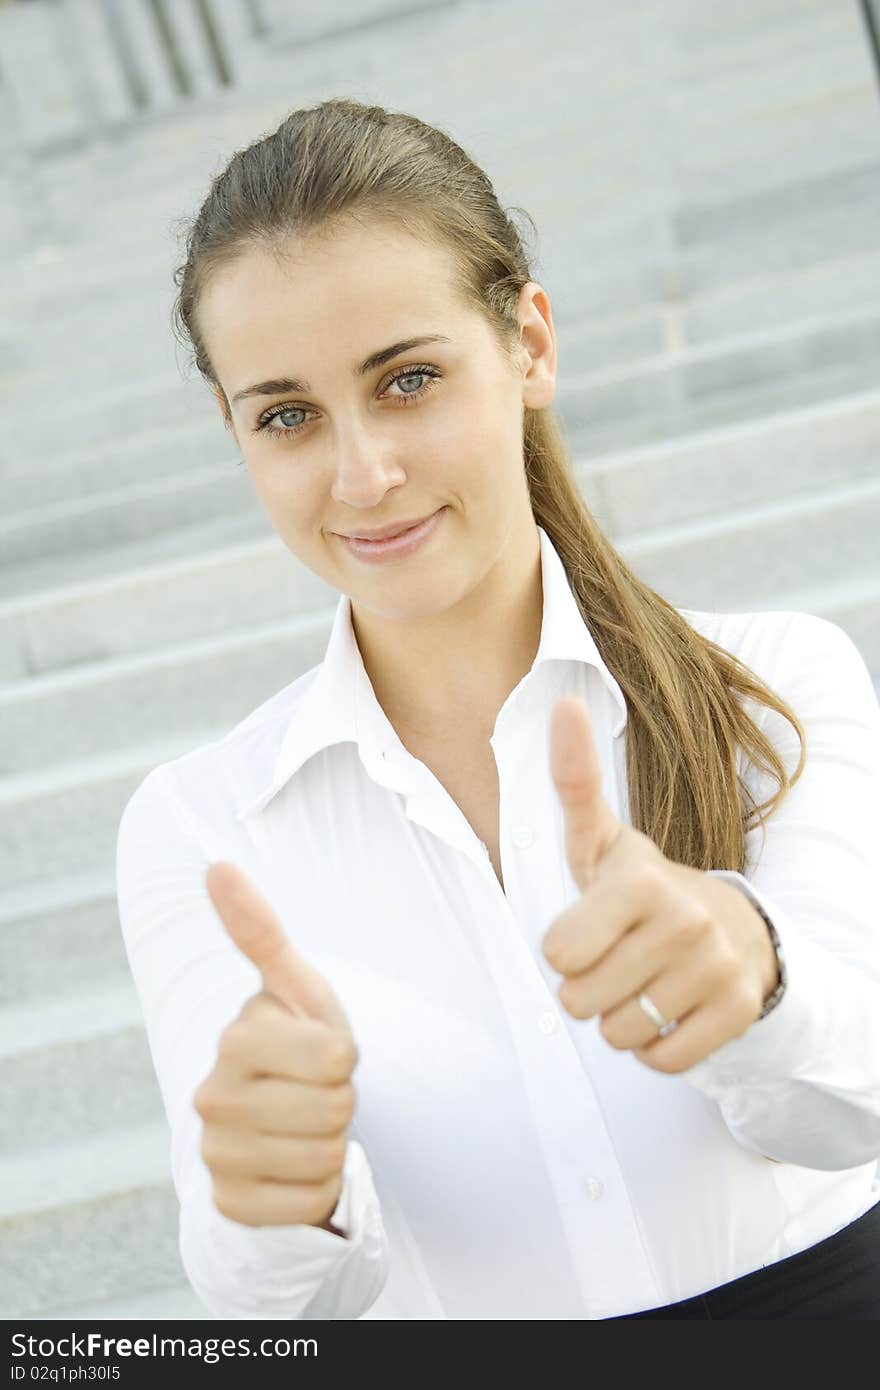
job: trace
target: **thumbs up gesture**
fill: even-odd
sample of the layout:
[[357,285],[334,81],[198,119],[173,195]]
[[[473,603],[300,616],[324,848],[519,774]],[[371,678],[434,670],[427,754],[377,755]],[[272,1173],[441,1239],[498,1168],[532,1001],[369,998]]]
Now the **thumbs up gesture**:
[[778,964],[765,922],[744,895],[726,881],[667,859],[648,836],[620,822],[602,795],[600,769],[586,704],[575,696],[558,699],[550,717],[550,770],[564,810],[566,859],[581,896],[552,922],[541,943],[546,960],[564,977],[557,995],[569,1015],[582,1021],[598,1014],[601,1035],[616,1049],[631,1050],[641,1063],[670,1074],[688,1069],[749,1027],[778,983]]
[[355,1092],[350,1077],[359,1057],[347,1018],[329,983],[294,949],[269,903],[237,867],[225,860],[212,863],[205,876],[209,897],[233,942],[259,969],[263,983],[221,1035],[215,1065],[194,1094],[194,1107],[203,1120],[202,1156],[212,1176],[214,1205],[226,1217],[249,1226],[312,1224],[344,1236],[328,1219],[339,1199],[350,1124],[355,1109]]

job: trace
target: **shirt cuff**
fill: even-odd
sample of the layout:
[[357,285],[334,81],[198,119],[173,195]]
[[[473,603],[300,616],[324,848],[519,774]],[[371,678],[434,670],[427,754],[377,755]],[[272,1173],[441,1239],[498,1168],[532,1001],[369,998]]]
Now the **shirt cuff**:
[[[247,1318],[357,1317],[373,1300],[385,1279],[385,1235],[367,1158],[359,1142],[350,1139],[344,1160],[342,1191],[330,1219],[346,1233],[346,1237],[309,1224],[252,1227],[226,1217],[214,1206],[210,1173],[201,1161],[197,1203],[187,1203],[181,1214],[181,1256],[192,1287],[216,1316]],[[204,1237],[199,1240],[197,1227],[204,1221]]]

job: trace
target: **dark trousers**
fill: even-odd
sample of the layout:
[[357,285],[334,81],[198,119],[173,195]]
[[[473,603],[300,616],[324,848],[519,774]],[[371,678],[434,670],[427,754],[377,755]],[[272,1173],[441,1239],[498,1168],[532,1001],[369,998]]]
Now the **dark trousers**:
[[606,1320],[658,1319],[697,1319],[702,1320],[747,1319],[752,1320],[791,1319],[880,1320],[880,1201],[859,1218],[831,1236],[797,1254],[773,1263],[741,1278],[684,1301]]

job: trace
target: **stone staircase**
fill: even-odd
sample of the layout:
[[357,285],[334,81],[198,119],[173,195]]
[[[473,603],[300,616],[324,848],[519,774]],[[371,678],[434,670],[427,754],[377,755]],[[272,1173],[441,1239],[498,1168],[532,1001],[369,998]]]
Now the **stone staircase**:
[[24,213],[10,228],[0,270],[0,1014],[0,1317],[50,1319],[207,1317],[180,1265],[165,1116],[118,927],[114,882],[115,835],[124,804],[151,768],[221,734],[323,657],[338,595],[294,562],[271,528],[205,387],[182,369],[169,327],[174,218],[195,211],[214,172],[232,151],[273,127],[288,108],[342,95],[411,111],[448,129],[488,170],[504,203],[528,207],[541,233],[535,275],[550,292],[559,341],[558,409],[584,495],[627,561],[671,602],[688,608],[805,610],[832,619],[851,635],[880,687],[880,104],[857,6],[834,0],[761,0],[723,8],[688,0],[649,3],[474,0],[421,7],[340,5],[330,34],[314,4],[300,39],[269,4],[270,31],[235,85],[156,112],[110,142],[35,156],[31,177],[52,234],[23,244]]

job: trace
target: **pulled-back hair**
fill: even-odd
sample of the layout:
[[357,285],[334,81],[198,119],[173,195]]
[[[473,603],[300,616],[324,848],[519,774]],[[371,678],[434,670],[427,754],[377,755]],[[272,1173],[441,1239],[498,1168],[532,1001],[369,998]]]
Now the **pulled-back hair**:
[[[797,716],[780,697],[740,660],[696,631],[671,604],[635,575],[597,524],[575,480],[567,447],[552,409],[523,409],[523,461],[535,522],[543,527],[560,556],[582,616],[627,702],[627,778],[630,820],[672,860],[699,869],[744,869],[746,832],[766,820],[801,775],[806,759],[806,737]],[[521,288],[533,278],[520,232],[499,203],[488,177],[449,135],[411,115],[340,98],[290,112],[274,132],[236,152],[212,183],[201,209],[186,229],[186,258],[173,275],[178,291],[172,314],[175,331],[192,348],[196,367],[231,414],[199,328],[197,307],[213,273],[257,247],[280,254],[289,238],[323,235],[349,223],[389,224],[454,252],[455,289],[464,304],[482,313],[511,363],[519,346],[518,302]],[[802,747],[791,778],[779,753],[742,706],[745,698],[774,709],[793,725]],[[758,804],[738,776],[736,748],[779,782],[775,794]]]

